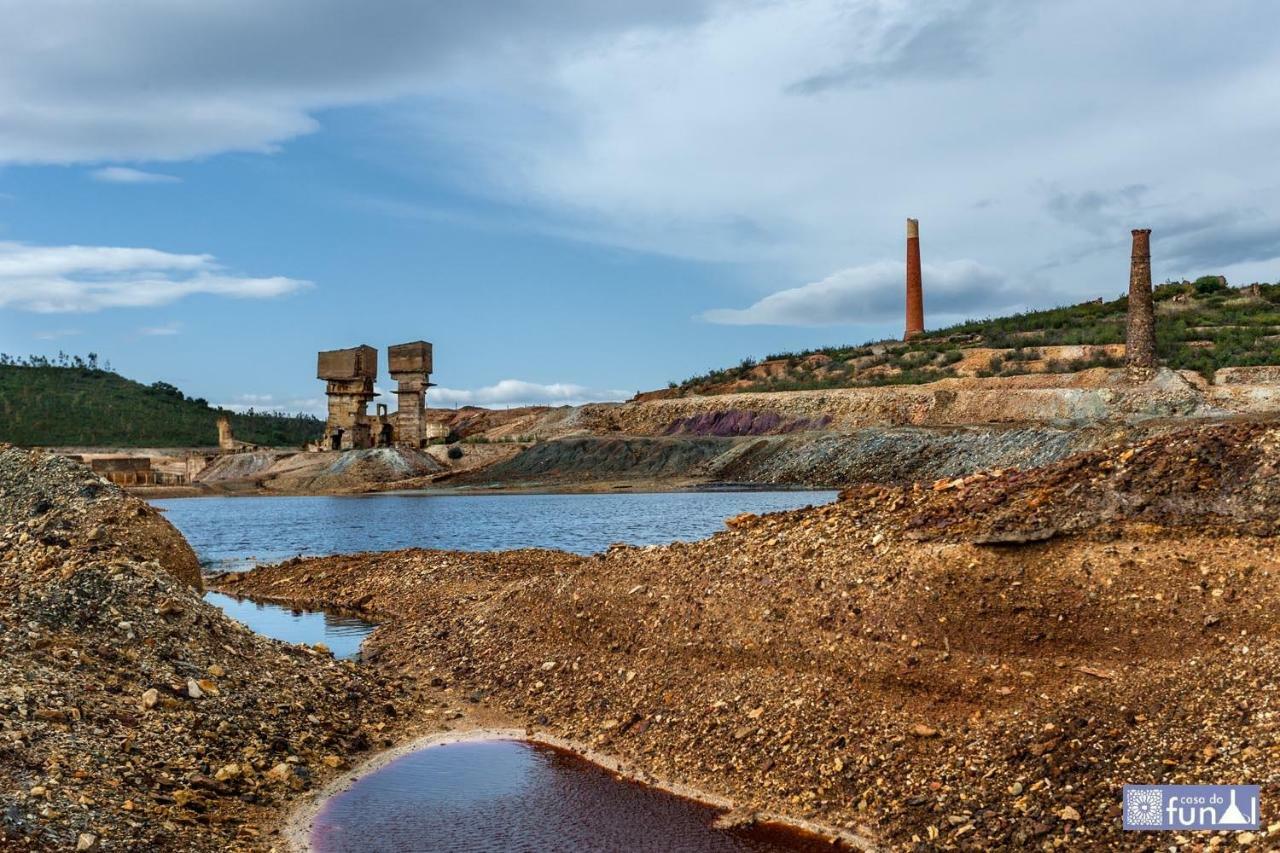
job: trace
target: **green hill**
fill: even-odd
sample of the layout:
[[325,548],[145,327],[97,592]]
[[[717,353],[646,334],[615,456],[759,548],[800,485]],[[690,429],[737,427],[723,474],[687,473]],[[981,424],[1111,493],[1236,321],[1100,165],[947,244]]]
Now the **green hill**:
[[[1124,297],[970,322],[928,332],[908,342],[894,340],[770,355],[763,361],[748,359],[733,367],[696,376],[647,396],[673,396],[926,383],[949,377],[1010,375],[1038,372],[1072,372],[1093,367],[1121,365],[1128,298]],[[1280,284],[1257,284],[1232,289],[1221,276],[1206,276],[1194,282],[1170,282],[1155,287],[1158,357],[1165,367],[1198,371],[1207,376],[1222,367],[1280,364]]]
[[217,445],[216,417],[227,413],[237,440],[268,446],[299,446],[322,435],[323,422],[313,416],[276,413],[235,413],[212,408],[203,400],[188,398],[174,386],[159,382],[149,386],[127,379],[111,371],[85,366],[51,366],[38,359],[35,364],[16,364],[6,356],[0,364],[0,440],[25,446],[181,447]]

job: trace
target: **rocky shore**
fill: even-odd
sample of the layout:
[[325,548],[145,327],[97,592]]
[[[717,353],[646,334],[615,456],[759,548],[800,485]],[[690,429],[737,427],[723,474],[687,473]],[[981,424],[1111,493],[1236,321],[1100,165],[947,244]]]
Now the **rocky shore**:
[[369,751],[401,737],[409,694],[405,681],[379,679],[322,651],[260,638],[202,601],[196,558],[178,533],[155,511],[62,456],[0,448],[0,850],[268,850],[280,843],[270,835],[287,803]]
[[591,558],[546,551],[468,554],[418,550],[294,561],[219,580],[223,589],[279,600],[363,609],[382,623],[366,645],[378,671],[404,673],[545,732],[620,757],[651,776],[728,796],[746,813],[765,809],[848,829],[890,849],[1142,849],[1280,844],[1280,821],[1253,833],[1157,837],[1120,830],[1120,788],[1125,782],[1259,783],[1266,803],[1280,794],[1280,708],[1272,686],[1280,680],[1280,557],[1276,548],[1280,429],[1259,423],[1207,427],[1085,453],[1027,472],[994,470],[925,485],[852,487],[833,505],[730,521],[730,530],[699,543],[644,548],[618,547]]

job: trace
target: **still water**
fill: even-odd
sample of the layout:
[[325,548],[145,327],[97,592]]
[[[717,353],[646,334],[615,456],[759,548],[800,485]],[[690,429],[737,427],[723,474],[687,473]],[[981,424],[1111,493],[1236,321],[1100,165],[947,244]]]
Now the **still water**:
[[218,607],[228,616],[242,623],[259,634],[293,643],[312,645],[323,642],[339,660],[357,657],[360,643],[376,626],[359,618],[313,611],[297,610],[270,603],[261,603],[208,591],[204,597],[206,601]]
[[312,848],[319,853],[366,853],[414,851],[694,851],[713,853],[833,849],[787,833],[757,829],[749,833],[714,829],[715,809],[613,777],[607,770],[550,747],[514,740],[467,742],[429,746],[395,760],[357,781],[350,789],[330,799],[316,819],[311,837]]
[[270,496],[152,500],[186,537],[207,569],[216,571],[248,568],[258,562],[274,562],[297,555],[321,555],[418,547],[457,550],[498,550],[528,547],[554,548],[588,555],[616,542],[641,545],[696,540],[723,529],[724,519],[743,512],[763,513],[829,502],[837,497],[835,491],[742,491],[615,494],[455,495],[396,494],[360,496]]

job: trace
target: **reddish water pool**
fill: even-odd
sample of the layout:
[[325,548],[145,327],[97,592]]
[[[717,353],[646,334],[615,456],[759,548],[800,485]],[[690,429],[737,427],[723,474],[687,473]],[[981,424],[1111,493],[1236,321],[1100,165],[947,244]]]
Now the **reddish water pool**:
[[571,754],[545,746],[514,740],[487,740],[430,746],[395,760],[356,782],[352,788],[332,798],[317,817],[311,837],[313,848],[322,853],[372,853],[376,851],[658,851],[768,851],[831,850],[831,845],[777,830],[728,831],[712,828],[719,811],[642,785],[618,780],[609,772]]

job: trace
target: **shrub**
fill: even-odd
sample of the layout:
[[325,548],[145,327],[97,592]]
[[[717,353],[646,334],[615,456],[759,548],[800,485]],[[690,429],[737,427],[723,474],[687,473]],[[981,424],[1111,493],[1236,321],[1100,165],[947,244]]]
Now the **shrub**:
[[463,458],[464,452],[462,448],[456,444],[448,448],[447,457],[452,460],[458,460]]

